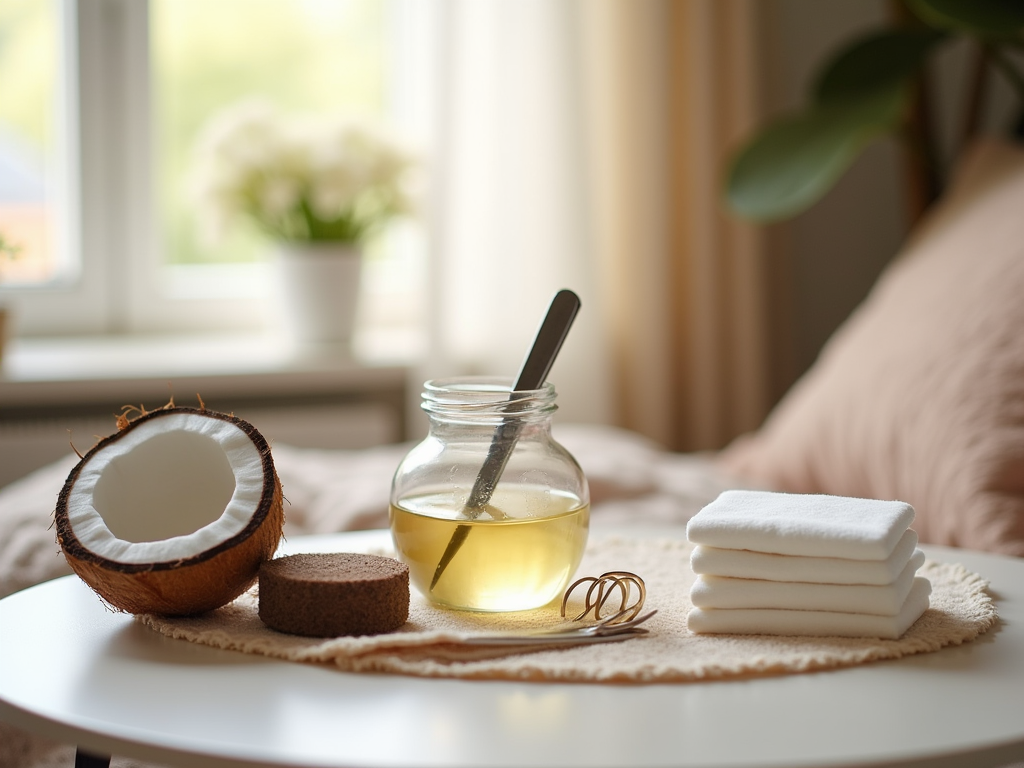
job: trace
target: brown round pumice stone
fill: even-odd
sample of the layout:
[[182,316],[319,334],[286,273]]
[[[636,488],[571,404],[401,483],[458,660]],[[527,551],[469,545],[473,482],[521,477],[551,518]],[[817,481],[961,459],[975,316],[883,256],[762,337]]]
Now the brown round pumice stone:
[[395,631],[408,620],[410,595],[408,566],[394,559],[380,556],[350,553],[293,554],[262,563],[258,576],[259,618],[270,628],[285,633],[315,637],[334,637],[344,635],[371,635]]

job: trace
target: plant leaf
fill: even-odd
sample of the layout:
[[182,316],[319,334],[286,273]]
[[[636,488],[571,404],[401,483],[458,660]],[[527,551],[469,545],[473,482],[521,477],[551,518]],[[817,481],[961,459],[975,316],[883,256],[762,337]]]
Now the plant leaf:
[[735,159],[728,176],[727,199],[731,208],[742,217],[764,222],[786,218],[803,211],[823,196],[849,167],[867,143],[890,130],[896,125],[906,98],[906,89],[885,89],[880,93],[865,96],[848,104],[816,105],[796,116],[772,124],[743,149]]
[[910,80],[934,45],[945,38],[945,33],[932,30],[899,29],[872,33],[845,47],[823,68],[815,83],[811,108],[798,115],[771,125],[742,150],[735,160],[728,177],[727,198],[732,209],[741,216],[762,221],[778,220],[800,213],[822,197],[846,171],[867,143],[896,127],[906,103]]
[[984,37],[1006,37],[1018,35],[1024,30],[1024,4],[1017,0],[907,0],[909,7],[924,22],[937,28],[957,30]]
[[824,66],[815,83],[812,94],[814,102],[821,105],[834,104],[871,96],[882,91],[902,89],[910,77],[916,73],[934,46],[946,37],[945,33],[926,29],[897,29],[873,33],[848,45]]

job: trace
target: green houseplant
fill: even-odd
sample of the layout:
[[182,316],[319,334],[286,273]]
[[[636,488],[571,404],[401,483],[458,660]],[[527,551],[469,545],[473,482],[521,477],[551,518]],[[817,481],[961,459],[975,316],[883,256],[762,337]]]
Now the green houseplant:
[[931,56],[948,41],[965,36],[974,39],[992,65],[1009,80],[1024,106],[1024,76],[1007,52],[1024,50],[1024,3],[1019,0],[903,0],[915,23],[875,31],[847,45],[821,67],[814,82],[805,108],[768,125],[738,150],[728,171],[726,195],[730,209],[743,218],[766,222],[789,218],[812,206],[834,185],[868,144],[883,136],[895,133],[907,141],[908,148],[920,157],[923,151],[919,137],[910,128],[909,117],[915,80]]

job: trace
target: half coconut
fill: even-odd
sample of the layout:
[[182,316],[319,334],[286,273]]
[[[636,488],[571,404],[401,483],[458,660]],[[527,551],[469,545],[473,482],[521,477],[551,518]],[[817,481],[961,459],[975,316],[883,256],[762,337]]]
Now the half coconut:
[[144,414],[131,422],[120,418],[118,432],[98,442],[72,470],[58,498],[55,519],[58,542],[71,568],[109,604],[122,611],[177,616],[201,613],[225,605],[254,584],[261,563],[273,557],[282,536],[284,517],[281,487],[266,440],[251,424],[222,412],[170,406]]

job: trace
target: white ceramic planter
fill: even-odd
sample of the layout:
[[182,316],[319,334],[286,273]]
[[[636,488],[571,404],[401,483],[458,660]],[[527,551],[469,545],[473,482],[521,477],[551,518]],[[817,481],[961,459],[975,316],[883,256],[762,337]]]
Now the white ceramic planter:
[[298,347],[325,346],[350,346],[358,308],[362,265],[362,252],[357,246],[341,244],[300,244],[288,243],[279,245],[274,256],[274,287],[279,303],[279,320],[287,339]]

